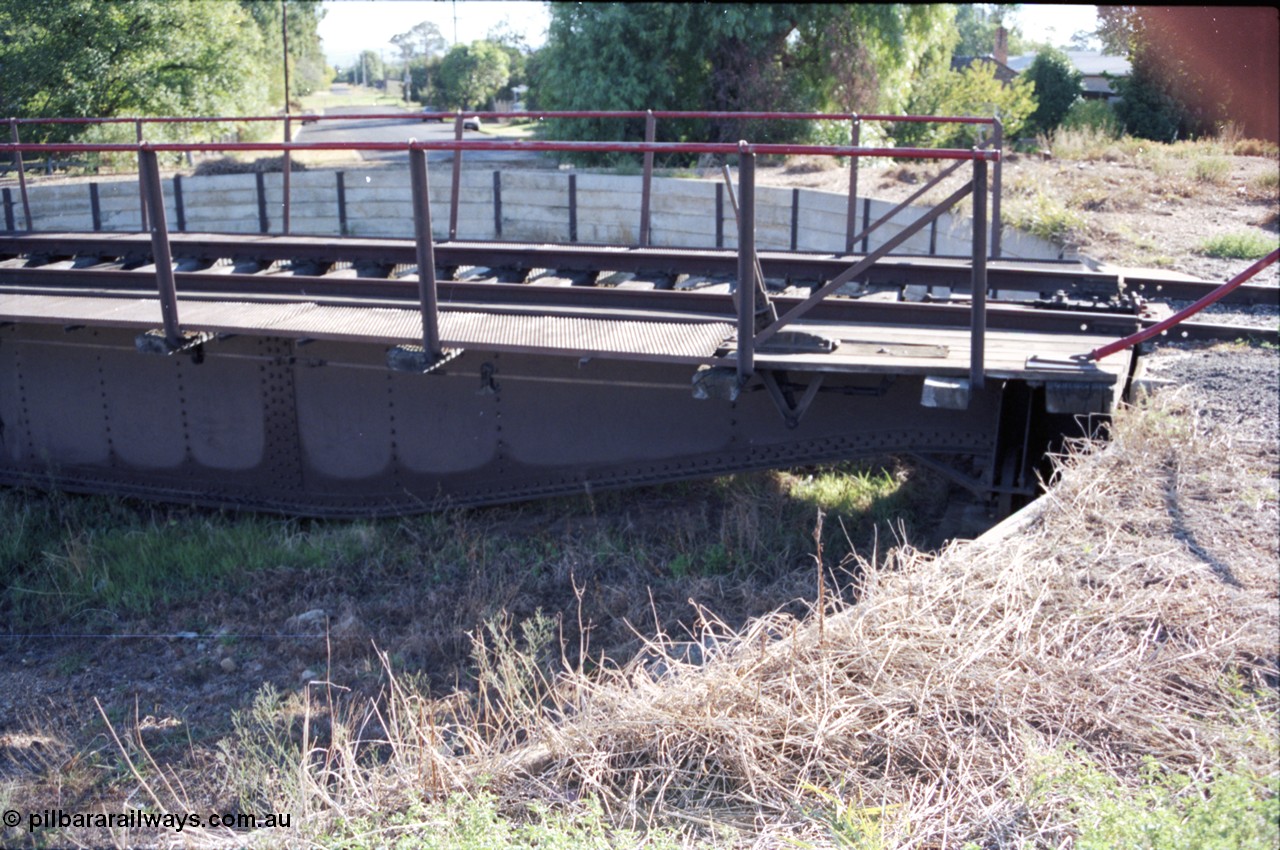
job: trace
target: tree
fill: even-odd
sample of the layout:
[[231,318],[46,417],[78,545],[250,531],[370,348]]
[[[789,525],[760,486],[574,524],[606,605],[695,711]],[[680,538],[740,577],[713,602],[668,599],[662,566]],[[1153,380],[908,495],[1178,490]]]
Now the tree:
[[508,56],[499,46],[486,41],[475,41],[468,45],[456,45],[448,51],[440,63],[435,76],[435,89],[442,104],[449,108],[466,110],[481,107],[489,100],[508,82]]
[[508,20],[504,18],[492,27],[486,35],[485,40],[500,47],[508,56],[508,81],[494,97],[505,100],[517,100],[512,88],[528,84],[527,62],[531,51],[523,35],[512,28]]
[[[0,12],[0,114],[23,117],[82,116],[86,117],[245,114],[264,109],[268,70],[261,64],[262,34],[251,15],[239,4],[207,0],[173,3],[166,0],[125,0],[109,3],[81,0],[46,3],[41,0],[4,0]],[[60,142],[75,137],[76,129],[68,125],[37,125],[26,137]],[[165,131],[155,126],[148,133],[154,139]]]
[[385,68],[381,56],[375,51],[366,49],[362,52],[354,65],[343,75],[346,82],[357,85],[372,85],[377,82],[385,79]]
[[[906,111],[914,115],[940,115],[986,117],[998,116],[1002,121],[1005,138],[1015,139],[1023,132],[1024,125],[1036,106],[1031,82],[1022,75],[1006,85],[995,76],[995,65],[985,62],[975,62],[963,70],[941,69],[934,72],[917,87]],[[976,125],[962,124],[935,124],[916,122],[903,122],[893,128],[894,138],[900,145],[930,147],[970,147],[978,142]]]
[[1099,36],[1110,51],[1128,56],[1132,66],[1130,77],[1115,84],[1122,97],[1116,110],[1128,133],[1163,141],[1211,134],[1227,119],[1236,122],[1248,135],[1280,141],[1280,16],[1275,7],[1118,7],[1099,7]]
[[1036,100],[1036,107],[1029,120],[1028,127],[1032,132],[1049,134],[1059,126],[1072,106],[1080,97],[1083,75],[1075,69],[1064,52],[1056,49],[1048,49],[1039,51],[1031,65],[1022,76],[1032,83]]
[[404,83],[404,99],[416,99],[423,102],[430,85],[432,70],[432,60],[445,49],[446,43],[436,24],[429,21],[422,21],[407,31],[393,36],[390,40],[401,52],[400,76]]
[[417,24],[408,31],[395,35],[390,39],[391,43],[397,46],[406,59],[416,57],[430,57],[438,55],[445,51],[447,43],[436,24],[429,21],[424,21]]
[[[324,13],[319,0],[240,0],[240,5],[247,11],[258,26],[260,37],[257,43],[256,60],[266,72],[268,80],[267,102],[274,106],[284,104],[284,83],[282,17],[287,19],[288,29],[290,103],[296,103],[298,99],[328,86],[331,80],[331,70],[326,62],[318,32],[318,25]],[[287,6],[287,15],[282,15],[282,6]]]
[[1009,16],[1019,8],[1022,4],[957,4],[956,9],[955,26],[960,38],[954,50],[958,56],[978,57],[994,55],[995,31],[1002,26],[1006,27],[1009,55],[1019,55],[1025,51],[1026,43],[1017,27],[1007,23]]
[[[924,69],[948,60],[954,36],[954,8],[942,5],[663,3],[613,4],[553,3],[547,44],[540,55],[534,94],[542,108],[562,110],[607,110],[806,111],[836,109],[899,109]],[[659,139],[710,138],[717,141],[793,139],[807,130],[801,123],[747,123],[735,118],[712,121],[659,122]],[[642,121],[557,121],[550,131],[564,137],[584,139],[637,138],[643,131]]]

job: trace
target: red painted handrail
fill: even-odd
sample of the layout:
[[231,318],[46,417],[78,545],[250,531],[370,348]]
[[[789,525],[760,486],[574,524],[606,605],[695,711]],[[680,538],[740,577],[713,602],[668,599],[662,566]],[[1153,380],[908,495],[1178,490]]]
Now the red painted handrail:
[[438,150],[442,151],[623,152],[738,154],[743,152],[761,155],[805,155],[843,157],[888,157],[910,159],[966,160],[1000,161],[1000,151],[974,149],[870,148],[840,145],[693,143],[656,142],[590,142],[503,140],[442,140],[438,141],[377,142],[285,142],[185,143],[173,142],[133,144],[119,143],[0,143],[0,152],[50,153],[136,152],[141,149],[159,152],[218,152],[344,151],[348,150],[381,151]]
[[1280,248],[1255,263],[1222,285],[1183,310],[1150,327],[1129,336],[1093,350],[1086,356],[1086,360],[1095,361],[1142,342],[1161,334],[1224,297],[1280,258]]
[[[604,118],[634,119],[645,118],[651,113],[655,118],[682,119],[804,120],[881,121],[912,123],[931,123],[994,124],[997,119],[985,117],[804,112],[656,111],[537,111],[503,112],[465,111],[465,115],[491,119]],[[113,124],[118,123],[147,124],[280,122],[286,120],[284,115],[265,116],[206,116],[190,117],[168,116],[144,117],[48,117],[16,118],[12,120],[21,125],[49,124],[80,125]],[[305,114],[287,116],[289,120],[307,122],[353,120],[402,120],[408,118],[454,118],[456,112],[411,112],[331,115]]]

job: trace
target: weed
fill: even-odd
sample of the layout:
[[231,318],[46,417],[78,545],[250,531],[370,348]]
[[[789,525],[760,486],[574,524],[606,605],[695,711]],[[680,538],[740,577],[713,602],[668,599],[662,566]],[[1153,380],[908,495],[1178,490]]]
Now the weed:
[[233,736],[219,745],[219,761],[227,787],[246,810],[251,809],[276,811],[289,800],[297,800],[299,791],[297,771],[304,749],[304,742],[297,739],[293,721],[300,712],[298,701],[307,697],[287,697],[267,683],[255,696],[250,709],[232,712]]
[[1277,238],[1254,231],[1234,231],[1206,239],[1197,246],[1197,252],[1210,257],[1226,259],[1242,259],[1246,260],[1259,259],[1277,248]]
[[1231,166],[1229,159],[1217,156],[1199,158],[1195,160],[1192,171],[1196,181],[1217,185],[1225,184],[1230,174]]
[[1273,170],[1264,172],[1256,176],[1251,182],[1252,188],[1259,193],[1270,194],[1274,194],[1280,186],[1280,170]]
[[801,788],[815,796],[822,802],[821,810],[809,814],[810,818],[823,826],[834,847],[850,850],[884,850],[888,845],[885,834],[886,822],[890,822],[900,813],[901,805],[883,805],[866,806],[861,799],[856,805],[838,792],[827,790],[805,783]]
[[1006,204],[1005,222],[1009,225],[1060,245],[1070,244],[1078,239],[1086,227],[1085,219],[1077,212],[1068,208],[1065,204],[1043,191],[1037,191],[1031,198]]

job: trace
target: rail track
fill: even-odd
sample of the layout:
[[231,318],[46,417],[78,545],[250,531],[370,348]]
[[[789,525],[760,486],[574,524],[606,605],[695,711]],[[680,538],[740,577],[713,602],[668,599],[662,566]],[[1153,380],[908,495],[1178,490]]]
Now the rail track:
[[[382,515],[515,500],[887,452],[913,453],[1006,511],[1035,492],[1035,469],[1046,448],[1105,417],[1124,394],[1141,356],[1129,346],[1104,359],[1089,353],[1157,324],[1150,298],[1201,299],[1218,285],[1156,272],[1107,274],[1064,263],[995,260],[986,226],[986,168],[999,151],[895,152],[907,156],[941,156],[973,167],[971,184],[869,255],[754,250],[754,157],[771,146],[685,145],[738,157],[741,209],[735,250],[438,240],[433,233],[424,144],[406,144],[414,195],[413,240],[167,232],[155,146],[137,147],[149,233],[0,232],[0,482],[315,515]],[[891,256],[894,246],[966,195],[974,200],[973,256],[967,260]],[[1236,338],[1258,331],[1182,322],[1171,332],[1188,337]],[[1238,303],[1276,303],[1276,289],[1237,284],[1226,297]],[[885,153],[846,145],[821,152],[854,158]],[[614,146],[643,154],[667,148],[647,141]],[[8,145],[14,153],[76,146]]]

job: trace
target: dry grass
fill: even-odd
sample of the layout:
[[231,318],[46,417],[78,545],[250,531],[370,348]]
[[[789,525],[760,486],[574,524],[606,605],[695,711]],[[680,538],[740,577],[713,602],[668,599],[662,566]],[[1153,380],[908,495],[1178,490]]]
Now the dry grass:
[[1062,460],[1062,478],[1031,514],[976,543],[958,542],[932,558],[905,546],[826,570],[827,583],[854,582],[860,601],[846,605],[838,585],[802,619],[768,615],[735,632],[703,610],[698,641],[681,643],[658,633],[625,665],[558,660],[552,622],[536,618],[519,628],[500,617],[474,636],[478,696],[435,699],[394,675],[383,700],[360,709],[321,685],[293,713],[293,731],[245,735],[227,763],[245,767],[253,749],[286,753],[275,780],[243,792],[299,813],[313,831],[343,819],[368,818],[485,784],[513,805],[532,798],[566,806],[597,800],[613,822],[632,827],[683,825],[713,840],[741,846],[814,839],[833,802],[846,808],[844,823],[874,820],[886,847],[955,847],[972,840],[984,847],[1062,846],[1065,801],[1031,795],[1032,772],[1043,756],[1070,748],[1129,782],[1144,758],[1202,778],[1217,764],[1265,775],[1275,770],[1278,659],[1275,549],[1267,545],[1277,525],[1276,447],[1238,441],[1200,426],[1193,406],[1168,393],[1117,417],[1107,450],[1081,445]]

